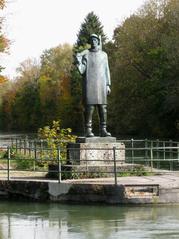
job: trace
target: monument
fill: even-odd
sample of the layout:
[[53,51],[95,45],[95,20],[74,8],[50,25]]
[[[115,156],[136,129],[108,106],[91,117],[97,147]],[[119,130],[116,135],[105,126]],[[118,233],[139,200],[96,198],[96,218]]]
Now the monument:
[[76,57],[77,61],[77,66],[79,71],[83,76],[83,103],[85,110],[84,116],[85,120],[85,137],[93,137],[94,135],[92,131],[92,119],[93,113],[95,108],[97,108],[100,122],[100,136],[103,137],[112,136],[106,129],[107,119],[107,95],[109,95],[111,91],[110,88],[111,83],[110,79],[110,75],[108,63],[108,59],[107,55],[101,48],[101,43],[100,39],[96,34],[92,34],[90,37],[91,48],[80,53],[78,53]]
[[[80,73],[83,77],[83,90],[82,88],[83,95],[84,115],[85,133],[84,137],[78,137],[75,144],[70,143],[68,152],[69,156],[69,160],[77,162],[82,165],[86,164],[91,165],[108,165],[112,163],[114,157],[113,152],[113,148],[120,149],[116,151],[115,156],[117,160],[124,161],[125,159],[125,148],[124,144],[116,142],[116,138],[111,136],[111,135],[107,130],[107,97],[111,91],[110,87],[111,85],[110,74],[108,62],[108,57],[106,53],[102,50],[102,46],[101,39],[97,34],[91,34],[89,41],[91,46],[90,49],[85,50],[80,53],[77,53],[76,57],[77,67]],[[94,135],[92,125],[93,127],[93,113],[96,108],[98,112],[100,128],[99,136],[97,137]]]

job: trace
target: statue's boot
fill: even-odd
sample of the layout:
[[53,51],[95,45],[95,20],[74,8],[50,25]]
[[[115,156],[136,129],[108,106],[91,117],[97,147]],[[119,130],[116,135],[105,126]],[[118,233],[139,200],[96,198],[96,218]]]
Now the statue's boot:
[[94,110],[94,106],[92,105],[88,105],[86,106],[85,115],[85,136],[88,137],[94,137],[94,135],[92,131],[92,117]]
[[86,129],[85,136],[88,137],[94,137],[94,135],[92,131],[92,128],[91,127],[87,127]]
[[110,137],[111,136],[111,132],[110,134],[106,129],[106,126],[102,125],[104,126],[101,126],[100,132],[100,136],[103,137]]
[[99,105],[98,109],[99,113],[100,123],[100,136],[103,137],[109,137],[112,135],[107,131],[106,127],[107,123],[106,124],[107,120],[107,105]]

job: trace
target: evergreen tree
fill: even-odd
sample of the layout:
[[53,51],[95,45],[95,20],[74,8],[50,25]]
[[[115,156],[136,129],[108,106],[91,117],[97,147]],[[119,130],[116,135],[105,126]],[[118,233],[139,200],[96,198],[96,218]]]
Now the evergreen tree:
[[95,15],[94,12],[90,12],[86,17],[81,25],[81,27],[77,36],[77,42],[76,44],[78,48],[83,47],[87,47],[85,46],[89,43],[89,39],[90,35],[94,33],[98,35],[101,35],[102,41],[104,44],[106,40],[106,37],[103,31],[103,27],[100,21],[99,20],[98,16]]

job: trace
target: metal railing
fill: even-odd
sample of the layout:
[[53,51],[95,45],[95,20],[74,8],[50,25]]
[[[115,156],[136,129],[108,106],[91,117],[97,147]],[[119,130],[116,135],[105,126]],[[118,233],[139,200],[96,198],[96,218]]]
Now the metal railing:
[[[21,139],[21,144],[14,144],[15,140],[11,146],[6,147],[4,146],[0,148],[0,177],[9,180],[20,178],[27,180],[27,178],[41,179],[45,179],[53,177],[60,182],[64,180],[73,180],[91,178],[98,180],[102,178],[107,180],[111,183],[118,184],[118,177],[123,176],[137,175],[138,176],[164,173],[179,172],[179,143],[171,141],[138,140],[118,141],[125,144],[125,148],[121,147],[103,148],[87,148],[83,149],[67,148],[48,149],[44,142],[36,140],[27,142],[23,144]],[[69,150],[76,151],[78,156],[85,151],[85,155],[94,153],[94,157],[91,158],[86,156],[74,159],[69,157]],[[103,151],[108,154],[108,158],[98,157],[96,155],[98,150]],[[119,152],[122,152],[124,157],[119,156]]]

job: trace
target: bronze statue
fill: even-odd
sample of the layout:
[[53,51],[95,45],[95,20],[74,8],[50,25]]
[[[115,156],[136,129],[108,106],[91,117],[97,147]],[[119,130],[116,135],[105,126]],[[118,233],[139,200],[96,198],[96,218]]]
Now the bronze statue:
[[90,37],[91,48],[80,53],[76,55],[77,62],[77,66],[80,73],[84,76],[83,87],[83,101],[85,109],[85,137],[93,137],[94,135],[92,131],[92,119],[93,113],[95,108],[97,108],[100,121],[100,136],[103,137],[112,136],[106,129],[107,123],[107,95],[109,95],[111,91],[110,88],[110,75],[108,63],[108,59],[107,55],[101,48],[101,42],[100,37],[93,33]]

